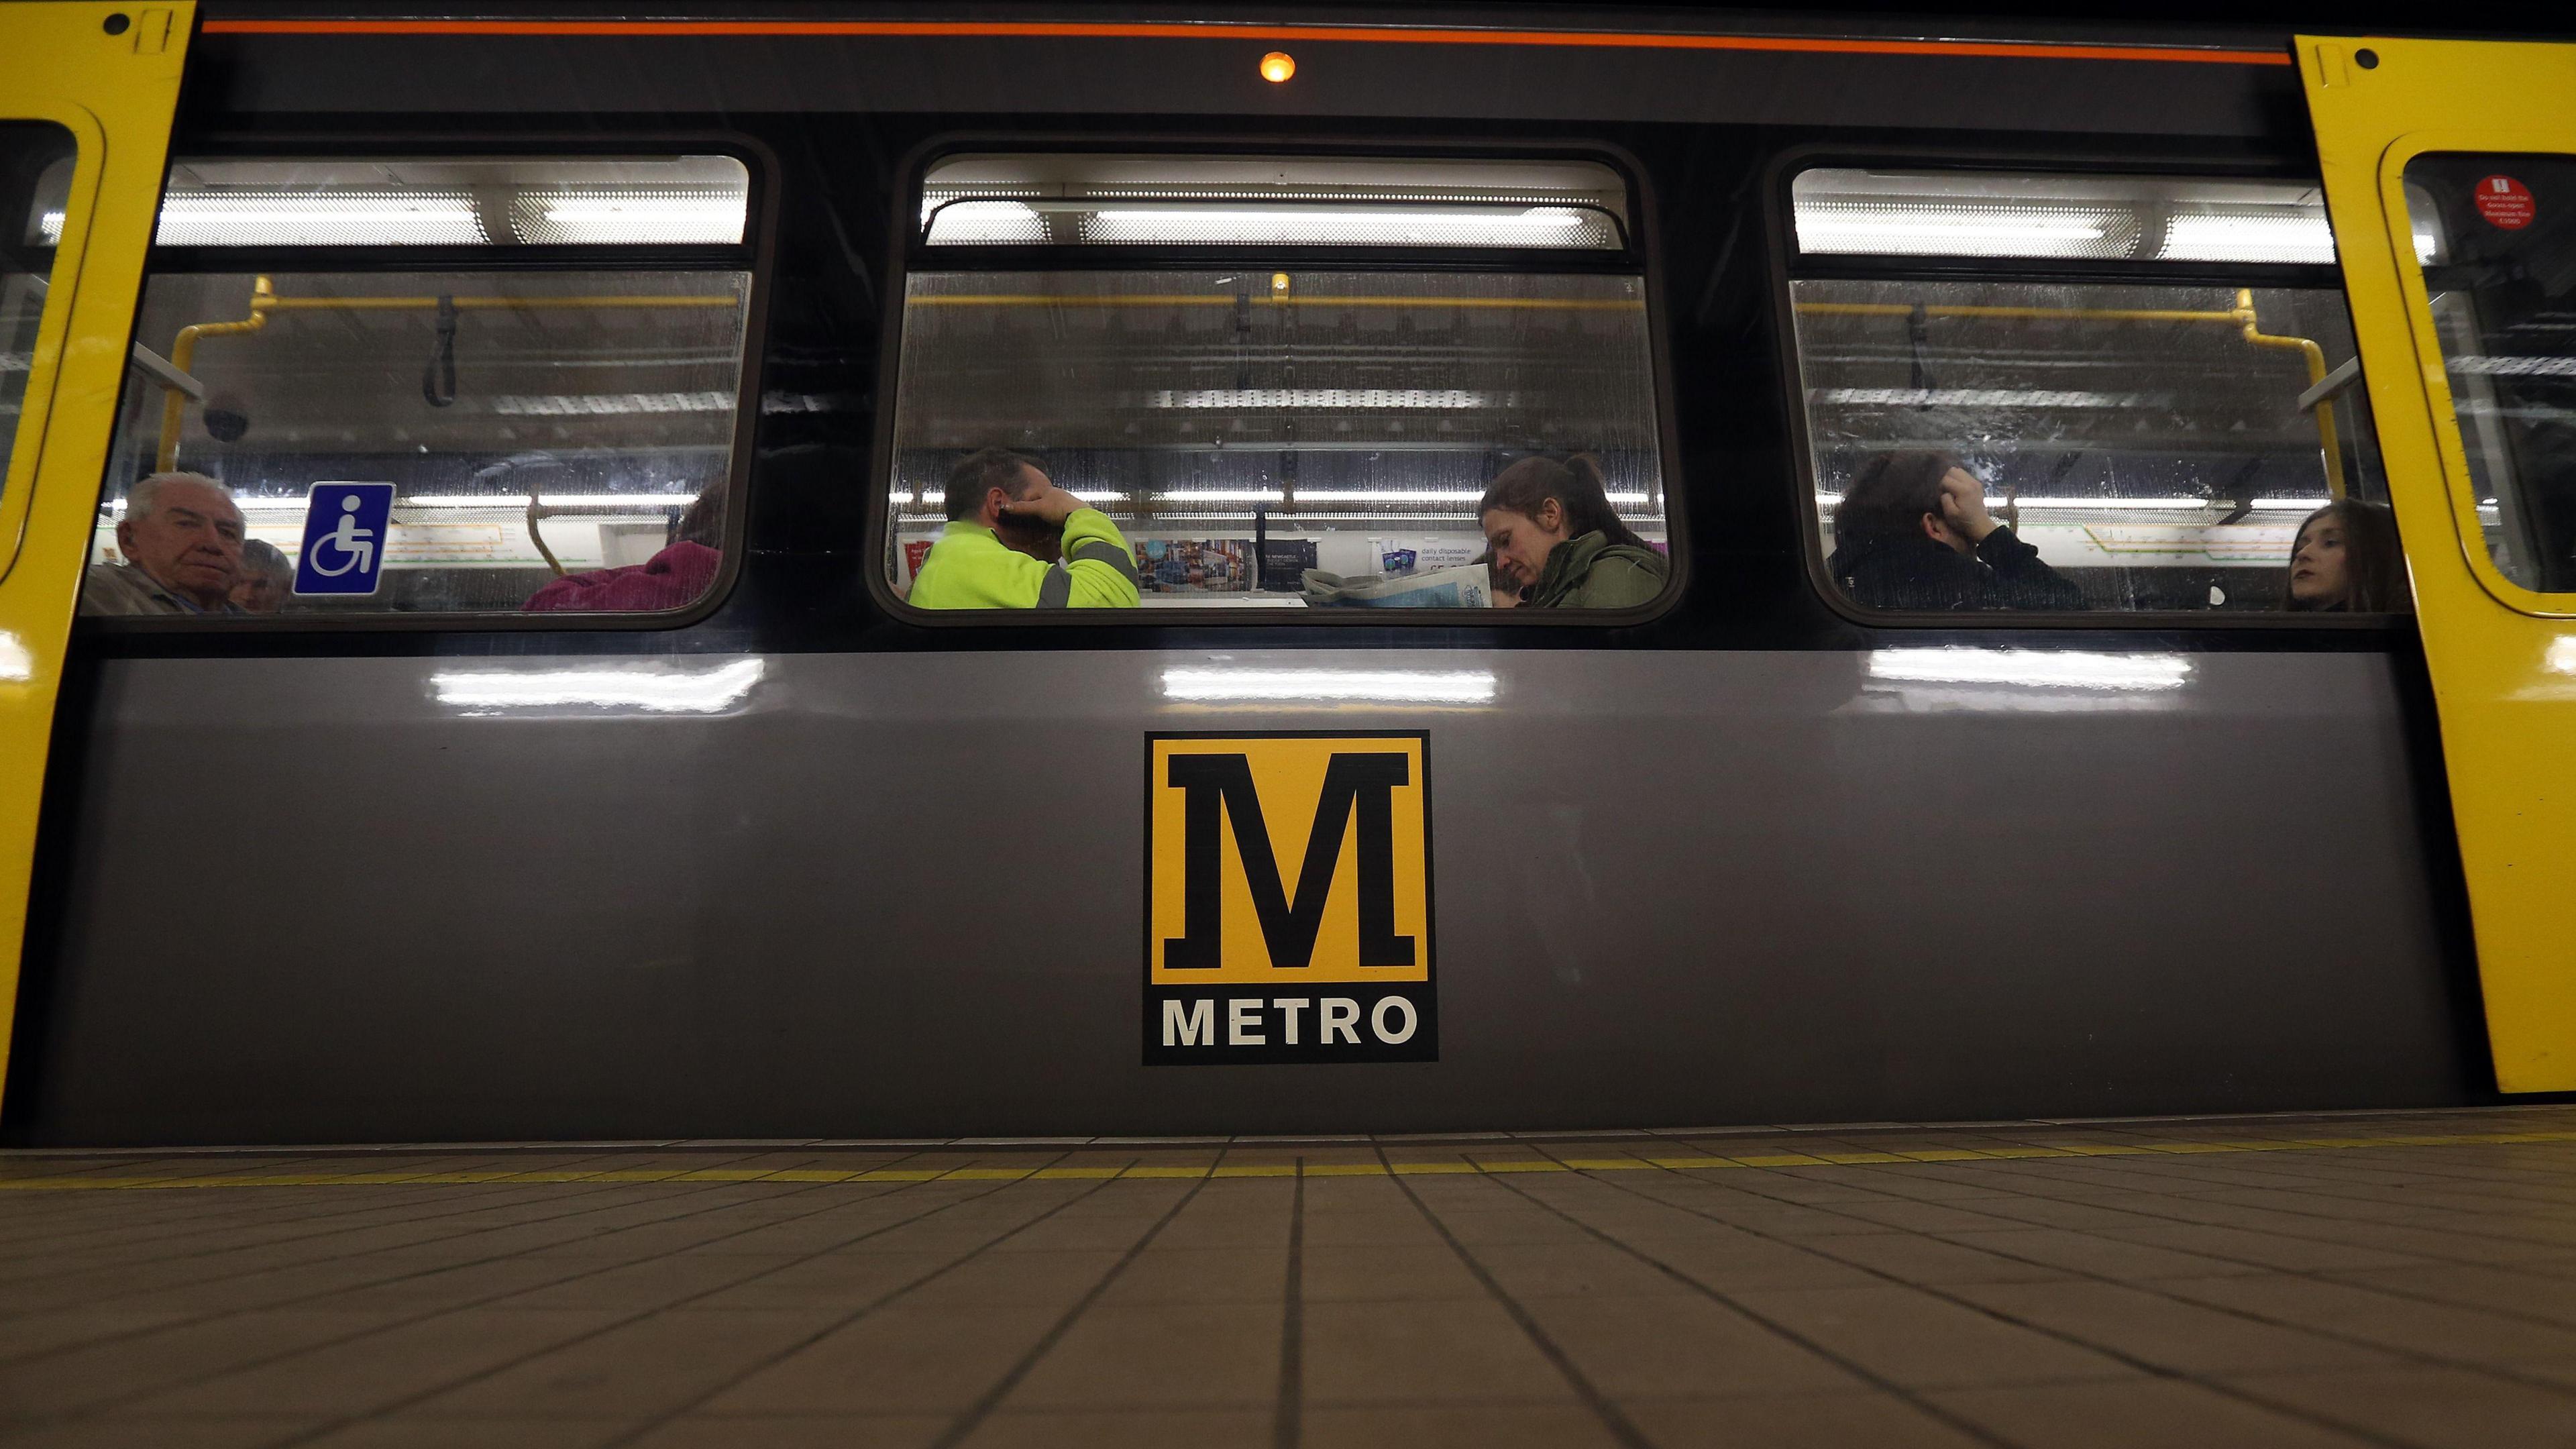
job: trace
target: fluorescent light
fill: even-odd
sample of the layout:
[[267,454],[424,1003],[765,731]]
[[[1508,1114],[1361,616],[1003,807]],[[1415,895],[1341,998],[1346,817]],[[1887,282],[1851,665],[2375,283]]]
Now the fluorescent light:
[[2576,356],[2490,356],[2465,354],[2446,358],[2446,369],[2453,373],[2493,376],[2576,376]]
[[531,244],[730,245],[742,241],[747,207],[745,193],[736,190],[659,188],[627,190],[594,188],[581,190],[524,192],[512,199],[512,224],[521,241]]
[[[548,508],[563,507],[600,508],[631,507],[641,509],[683,508],[696,500],[696,494],[539,494],[536,499]],[[459,495],[409,495],[398,498],[397,508],[526,508],[532,499],[526,494]],[[304,507],[304,500],[287,500],[292,507]]]
[[378,193],[261,191],[172,192],[163,203],[156,234],[157,245],[173,246],[466,245],[489,243],[471,192],[420,190]]
[[491,411],[505,416],[585,416],[690,413],[730,413],[736,409],[735,393],[708,390],[689,392],[607,394],[503,395],[492,398]]
[[2169,511],[2205,510],[2219,506],[2211,500],[2195,497],[2110,497],[2092,498],[2026,497],[2015,500],[1993,497],[1987,500],[1990,509],[2000,509],[2009,505],[2044,510],[2124,510]]
[[1007,200],[964,200],[941,203],[925,200],[925,219],[930,228],[926,240],[930,245],[1043,244],[1050,239],[1049,227],[1036,210],[1023,202]]
[[1181,203],[1154,207],[1121,206],[1080,215],[1080,239],[1087,244],[1208,243],[1595,248],[1617,244],[1607,220],[1571,207],[1441,209],[1428,207],[1212,209]]
[[662,666],[646,668],[592,668],[522,672],[480,671],[432,674],[431,681],[438,702],[472,712],[525,708],[580,706],[633,710],[653,714],[722,712],[743,700],[764,674],[764,661],[753,657],[699,672]]
[[2250,508],[2257,511],[2278,511],[2313,510],[2325,506],[2334,500],[2324,496],[2311,497],[2287,497],[2257,498],[2250,503]]
[[2158,259],[2168,261],[2331,264],[2337,259],[2331,228],[2321,206],[2309,212],[2228,213],[2220,212],[2178,214],[2169,218]]
[[1428,489],[1330,489],[1300,488],[1298,496],[1300,503],[1391,502],[1476,502],[1483,496],[1482,490]]
[[2171,402],[2166,396],[2137,393],[2109,393],[2079,390],[1891,388],[1829,388],[1812,390],[1814,402],[1843,405],[2029,408],[2119,408],[2162,405]]
[[47,245],[59,244],[66,220],[66,212],[62,210],[48,210],[40,214],[38,228],[42,242]]
[[1394,410],[1467,410],[1494,405],[1490,394],[1462,389],[1431,389],[1253,388],[1239,389],[1162,390],[1150,395],[1149,406],[1159,409],[1347,409],[1381,411]]
[[[2012,499],[1990,495],[1985,501],[1991,511],[2012,507],[2050,511],[2134,510],[2139,511],[2207,511],[2223,506],[2219,501],[2195,497],[2024,497]],[[2320,506],[2328,500],[2275,499],[2255,501],[2251,506],[2258,509]],[[1839,506],[1844,495],[1820,491],[1816,496],[1819,507]],[[1624,495],[1611,495],[1616,502]]]
[[1810,254],[1933,255],[2051,258],[2115,257],[2125,250],[2111,239],[2112,227],[2122,219],[2115,213],[2062,207],[1963,205],[1902,201],[1890,202],[1798,201],[1794,212],[1799,249]]
[[[899,503],[918,503],[934,506],[944,505],[946,496],[944,487],[922,489],[916,499],[909,489],[897,488],[890,493],[890,500]],[[1066,489],[1086,504],[1125,501],[1128,495],[1123,492],[1082,489]]]
[[2066,651],[1951,647],[1885,649],[1872,652],[1869,668],[1871,678],[1895,682],[1994,685],[2105,690],[2161,690],[2182,687],[2193,669],[2190,658],[2173,654],[2118,654]]
[[[1352,503],[1473,503],[1483,499],[1483,489],[1329,488],[1300,487],[1295,498],[1297,505],[1335,506]],[[1152,495],[1157,499],[1187,501],[1274,502],[1284,499],[1279,490],[1185,490]],[[1606,492],[1606,500],[1613,503],[1643,504],[1650,500],[1643,491]]]
[[1163,690],[1167,698],[1193,702],[1246,701],[1478,704],[1492,701],[1497,691],[1496,676],[1488,671],[1415,671],[1389,670],[1169,668],[1162,675]]

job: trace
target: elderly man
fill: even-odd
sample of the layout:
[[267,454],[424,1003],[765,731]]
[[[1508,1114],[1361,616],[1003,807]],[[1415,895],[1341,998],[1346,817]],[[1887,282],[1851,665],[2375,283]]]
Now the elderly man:
[[125,562],[95,564],[87,574],[81,605],[84,613],[99,615],[239,614],[229,596],[240,575],[244,536],[243,518],[225,485],[202,474],[166,471],[148,476],[133,486],[115,536]]

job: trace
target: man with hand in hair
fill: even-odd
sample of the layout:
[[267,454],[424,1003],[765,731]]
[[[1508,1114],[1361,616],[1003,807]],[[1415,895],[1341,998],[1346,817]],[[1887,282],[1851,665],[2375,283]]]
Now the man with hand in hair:
[[942,609],[1137,607],[1140,585],[1131,546],[1105,515],[1054,484],[1033,458],[1004,449],[986,447],[967,456],[949,473],[946,494],[947,525],[920,567],[908,599],[916,607]]

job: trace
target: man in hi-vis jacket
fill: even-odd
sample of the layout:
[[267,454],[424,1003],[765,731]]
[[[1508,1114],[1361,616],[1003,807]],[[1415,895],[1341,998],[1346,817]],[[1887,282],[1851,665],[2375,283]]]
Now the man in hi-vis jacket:
[[1137,607],[1140,584],[1131,546],[1104,514],[1055,486],[1033,458],[1003,449],[987,447],[968,456],[953,469],[946,485],[946,528],[919,568],[908,600],[917,607],[943,609]]

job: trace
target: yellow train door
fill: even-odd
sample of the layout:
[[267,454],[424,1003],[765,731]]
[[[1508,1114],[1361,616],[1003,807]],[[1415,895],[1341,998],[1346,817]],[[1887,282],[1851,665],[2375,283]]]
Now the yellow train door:
[[2297,46],[2372,406],[2416,595],[2469,892],[2490,1039],[2499,1085],[2508,1092],[2576,1090],[2576,45],[2301,36]]
[[0,5],[0,1070],[14,1016],[31,862],[54,705],[123,374],[129,363],[128,337],[161,185],[194,4],[129,5],[36,1]]

